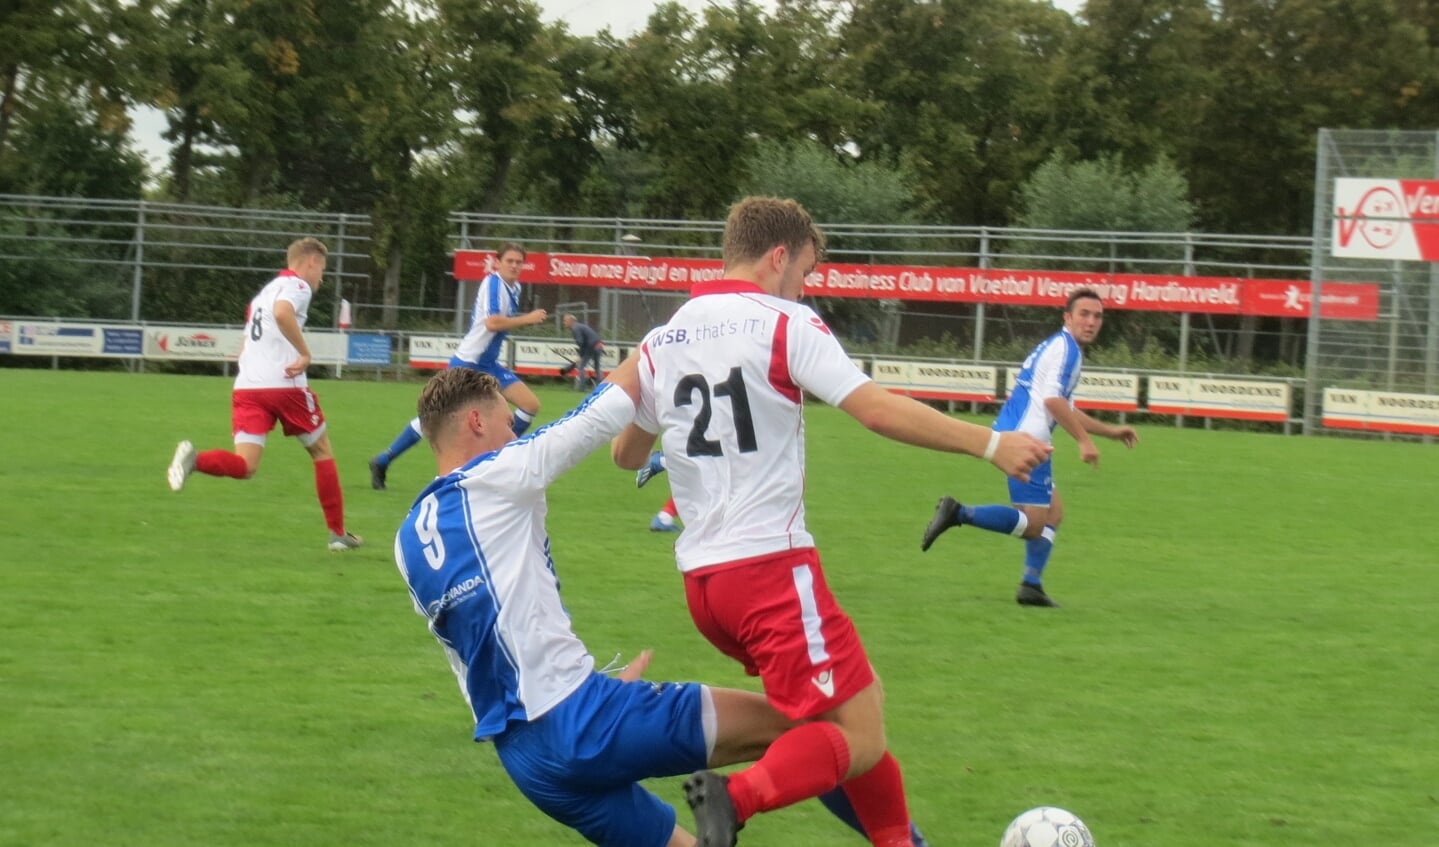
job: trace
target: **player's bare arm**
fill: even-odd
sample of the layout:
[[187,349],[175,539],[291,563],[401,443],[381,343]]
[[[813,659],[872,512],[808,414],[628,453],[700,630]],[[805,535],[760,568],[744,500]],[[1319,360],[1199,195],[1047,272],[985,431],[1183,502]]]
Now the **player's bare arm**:
[[285,375],[292,378],[304,373],[311,362],[311,355],[294,311],[293,305],[286,300],[277,300],[273,308],[273,317],[280,332],[298,352],[298,358],[284,369]]
[[547,311],[543,309],[536,309],[518,316],[490,315],[485,320],[485,326],[489,331],[494,332],[508,331],[522,327],[543,323],[548,317]]
[[872,382],[868,382],[851,392],[838,406],[867,429],[895,441],[938,451],[960,453],[986,459],[1008,475],[1027,482],[1030,470],[1048,458],[1051,448],[1029,435],[1017,432],[998,433],[988,428],[950,417],[918,401],[892,393]]
[[1047,410],[1059,425],[1074,438],[1079,448],[1081,461],[1097,468],[1100,454],[1090,435],[1091,430],[1085,419],[1098,423],[1084,413],[1072,407],[1067,399],[1060,397],[1051,397],[1044,401]]
[[1105,423],[1096,419],[1082,411],[1076,410],[1077,414],[1081,416],[1085,430],[1091,434],[1122,442],[1127,447],[1131,449],[1138,443],[1137,431],[1131,426],[1116,426]]
[[611,441],[611,453],[614,463],[619,467],[626,470],[637,470],[647,464],[649,457],[653,451],[657,436],[631,423],[617,436]]

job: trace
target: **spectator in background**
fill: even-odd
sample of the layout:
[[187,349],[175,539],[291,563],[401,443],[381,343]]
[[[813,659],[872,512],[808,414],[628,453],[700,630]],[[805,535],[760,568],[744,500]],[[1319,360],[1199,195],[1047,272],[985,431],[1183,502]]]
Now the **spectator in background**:
[[573,314],[565,314],[562,319],[563,325],[571,332],[578,349],[577,360],[568,366],[560,369],[560,376],[565,377],[575,371],[575,390],[585,390],[588,386],[586,379],[586,366],[593,367],[595,385],[605,378],[601,365],[601,357],[604,345],[598,333],[588,325],[579,321]]

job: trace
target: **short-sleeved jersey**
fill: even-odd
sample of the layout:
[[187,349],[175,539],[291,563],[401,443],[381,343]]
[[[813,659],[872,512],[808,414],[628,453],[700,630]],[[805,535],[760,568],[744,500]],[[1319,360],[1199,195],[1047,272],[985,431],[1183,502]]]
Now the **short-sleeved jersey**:
[[1068,329],[1062,329],[1038,345],[1024,361],[1013,391],[999,412],[994,426],[995,430],[1025,432],[1046,443],[1052,443],[1052,433],[1057,421],[1045,406],[1045,400],[1057,397],[1072,403],[1072,395],[1080,380],[1082,365],[1082,350]]
[[275,305],[282,300],[293,306],[296,319],[301,329],[305,326],[312,293],[310,285],[291,270],[283,270],[251,300],[247,310],[244,342],[238,360],[238,370],[234,385],[237,390],[249,389],[305,387],[308,379],[303,372],[294,378],[286,376],[284,370],[299,358],[299,352],[280,331],[274,316]]
[[511,721],[534,721],[573,693],[594,670],[594,659],[574,632],[562,600],[545,524],[547,486],[593,450],[609,441],[632,419],[634,406],[626,392],[606,383],[569,415],[433,481],[419,496],[395,538],[396,563],[409,588],[414,604],[443,648],[475,718],[475,739],[485,740],[503,732]]
[[470,327],[458,346],[455,357],[473,364],[493,365],[497,363],[507,331],[492,331],[487,328],[485,322],[488,317],[494,315],[510,317],[519,314],[520,287],[518,283],[508,285],[496,272],[490,272],[479,284],[473,309]]
[[660,432],[673,495],[685,528],[675,546],[679,569],[687,571],[815,545],[805,526],[803,498],[805,479],[803,392],[807,391],[834,406],[869,379],[844,352],[822,320],[808,307],[767,294],[752,282],[720,280],[694,285],[692,296],[668,323],[650,332],[639,347],[642,402],[635,423],[647,432]]

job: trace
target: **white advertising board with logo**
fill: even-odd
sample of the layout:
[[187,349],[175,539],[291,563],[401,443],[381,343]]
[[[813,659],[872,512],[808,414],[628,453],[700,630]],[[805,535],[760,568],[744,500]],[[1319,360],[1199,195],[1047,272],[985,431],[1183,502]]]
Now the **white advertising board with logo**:
[[992,366],[931,362],[874,360],[871,375],[877,384],[891,391],[922,399],[954,400],[978,402],[994,402],[998,371]]
[[[1079,408],[1112,411],[1137,411],[1139,407],[1139,378],[1136,374],[1096,371],[1083,371],[1073,397],[1075,406]],[[1005,374],[1005,398],[1013,393],[1017,380],[1019,368],[1007,368]]]
[[453,336],[416,336],[409,337],[408,361],[411,367],[433,369],[446,367],[457,348],[461,339]]
[[1289,420],[1292,402],[1292,388],[1287,382],[1181,377],[1150,377],[1147,410],[1152,413],[1280,422]]
[[143,338],[139,327],[130,327],[62,322],[17,321],[8,335],[11,339],[9,352],[20,355],[72,356],[112,358],[138,358],[143,356]]
[[1439,260],[1439,180],[1340,178],[1335,180],[1332,215],[1331,254],[1338,257],[1434,261]]
[[[202,361],[235,361],[239,356],[245,337],[245,330],[238,329],[185,326],[143,328],[143,356],[148,359]],[[312,364],[321,365],[345,364],[348,358],[348,340],[344,333],[329,331],[307,331],[304,336],[310,351]]]
[[1322,423],[1330,428],[1430,435],[1439,435],[1439,396],[1338,388],[1331,387],[1324,390],[1322,409]]

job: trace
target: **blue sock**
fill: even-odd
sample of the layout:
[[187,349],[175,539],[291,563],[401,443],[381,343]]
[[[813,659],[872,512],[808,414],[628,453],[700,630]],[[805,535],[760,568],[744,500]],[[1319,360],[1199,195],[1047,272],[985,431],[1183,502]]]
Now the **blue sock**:
[[415,418],[406,426],[387,449],[375,458],[376,463],[381,467],[387,467],[393,460],[420,441],[422,437],[419,425],[419,419]]
[[995,504],[978,506],[961,506],[959,512],[961,523],[971,525],[994,532],[1017,535],[1022,534],[1028,523],[1025,513],[1011,506]]
[[512,429],[516,437],[521,436],[529,427],[533,421],[533,416],[521,409],[516,408],[513,414],[513,422]]
[[1042,583],[1042,575],[1051,554],[1056,533],[1055,527],[1046,525],[1039,538],[1026,540],[1026,552],[1023,582],[1040,587]]
[[[842,787],[838,787],[818,796],[818,799],[832,814],[863,837],[867,837],[852,805]],[[927,847],[927,843],[915,825],[911,823],[911,839],[916,847]]]

